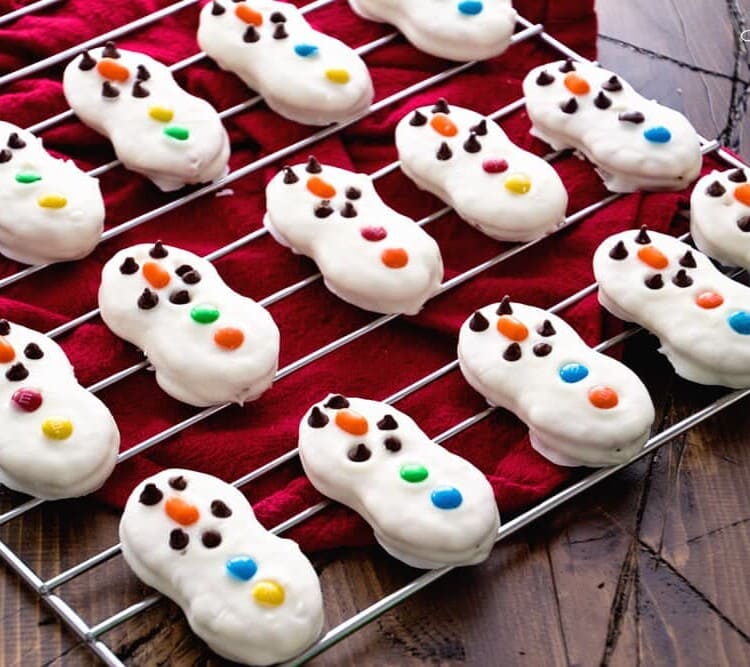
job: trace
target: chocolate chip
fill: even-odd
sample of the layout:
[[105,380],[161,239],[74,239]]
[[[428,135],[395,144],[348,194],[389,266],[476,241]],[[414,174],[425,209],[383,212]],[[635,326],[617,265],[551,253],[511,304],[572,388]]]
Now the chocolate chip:
[[38,360],[44,357],[44,353],[38,344],[34,343],[29,343],[24,349],[24,356],[29,359],[34,360]]
[[514,342],[508,346],[503,354],[503,359],[510,361],[516,361],[520,359],[522,355],[522,349],[518,343]]
[[377,422],[378,429],[383,430],[396,430],[398,427],[398,423],[392,415],[385,415],[381,420]]
[[485,136],[487,133],[487,123],[486,119],[482,119],[479,123],[470,128],[470,131],[479,136]]
[[473,331],[477,332],[481,332],[487,330],[489,326],[489,321],[477,310],[472,317],[469,324],[469,328]]
[[192,266],[188,264],[182,264],[175,270],[176,276],[177,274],[180,278],[181,277],[187,273],[194,270]]
[[684,288],[688,287],[692,285],[694,281],[687,273],[685,269],[680,269],[674,277],[673,276],[672,282],[678,287]]
[[502,299],[496,311],[496,314],[501,315],[509,315],[513,314],[512,307],[510,303],[510,297],[506,294]]
[[189,535],[180,528],[176,528],[170,532],[169,544],[172,549],[180,551],[185,549],[189,543]]
[[322,172],[322,167],[318,161],[314,156],[309,156],[305,169],[309,173],[317,174]]
[[384,442],[384,445],[388,451],[397,452],[401,450],[402,446],[401,440],[394,436],[387,437]]
[[243,35],[243,41],[246,43],[254,43],[260,40],[260,35],[257,30],[253,25],[248,26]]
[[733,182],[742,183],[747,181],[747,177],[744,170],[739,168],[732,172],[728,175],[728,179]]
[[743,216],[737,220],[737,224],[740,230],[744,232],[750,232],[750,216]]
[[215,0],[214,1],[212,7],[211,14],[215,16],[223,15],[225,13],[226,9],[219,3]]
[[3,149],[1,150],[0,151],[0,163],[5,163],[11,160],[13,156],[12,155],[11,151],[7,149]]
[[445,99],[444,98],[440,98],[437,103],[433,106],[432,110],[431,110],[433,114],[438,113],[450,114],[450,109]]
[[162,259],[168,256],[168,251],[163,245],[161,241],[157,241],[154,245],[149,251],[150,256],[155,259]]
[[352,200],[356,200],[360,199],[362,193],[358,188],[351,186],[346,188],[345,194],[346,198]]
[[560,108],[563,112],[567,114],[571,114],[575,113],[578,109],[578,104],[575,98],[571,97],[567,102],[560,104]]
[[169,299],[170,302],[176,305],[183,305],[189,303],[191,299],[188,290],[178,290],[171,293]]
[[600,91],[594,100],[594,105],[598,108],[603,110],[608,108],[612,105],[612,101],[607,95]]
[[307,422],[310,427],[315,428],[323,428],[329,423],[329,419],[316,405],[312,410],[308,418]]
[[214,530],[206,530],[202,535],[202,541],[203,545],[207,548],[216,548],[221,544],[222,540],[221,536],[219,532]]
[[8,380],[13,382],[25,380],[28,377],[29,373],[25,366],[21,363],[14,364],[6,371],[5,376]]
[[367,460],[371,457],[371,451],[364,443],[360,443],[349,449],[347,455],[350,460],[354,462],[363,462]]
[[539,357],[543,357],[549,355],[552,350],[552,346],[546,343],[538,343],[533,347],[533,351],[535,355]]
[[335,211],[330,205],[330,201],[324,199],[319,205],[315,207],[314,212],[315,216],[319,218],[325,218],[331,215]]
[[136,80],[132,88],[132,96],[136,98],[142,98],[149,97],[150,93],[143,85],[140,81]]
[[563,64],[559,69],[560,72],[567,73],[571,72],[576,70],[575,66],[571,58],[567,58]]
[[271,22],[276,23],[283,23],[287,20],[285,16],[280,12],[276,11],[271,14],[269,18]]
[[108,81],[103,81],[102,86],[101,93],[103,97],[108,98],[116,98],[120,96],[120,91]]
[[708,196],[715,197],[720,197],[727,191],[718,180],[713,182],[706,188],[705,192]]
[[7,146],[12,149],[21,149],[26,146],[26,142],[19,136],[17,132],[12,132],[9,136],[7,143]]
[[153,483],[146,484],[139,497],[139,502],[148,506],[153,506],[159,503],[163,499],[163,494],[159,488]]
[[427,118],[421,113],[416,109],[410,120],[409,124],[416,127],[425,125],[427,122]]
[[609,257],[616,260],[623,260],[628,257],[628,252],[624,243],[621,239],[609,252]]
[[299,179],[294,172],[292,168],[288,166],[283,166],[284,176],[283,180],[284,184],[293,184],[298,183]]
[[640,229],[638,234],[635,239],[635,242],[641,245],[645,245],[651,243],[651,239],[647,231],[647,226],[643,225]]
[[618,120],[635,124],[642,124],[645,120],[645,116],[641,112],[635,111],[630,111],[626,112],[623,112],[618,115]]
[[135,274],[139,269],[139,265],[132,256],[127,256],[119,268],[119,271],[124,275],[130,275]]
[[138,299],[137,303],[138,307],[144,310],[148,310],[154,308],[158,303],[159,299],[157,294],[146,287]]
[[283,23],[279,23],[276,27],[273,34],[273,38],[277,40],[285,39],[289,36]]
[[549,337],[555,335],[556,331],[554,327],[549,319],[545,319],[543,323],[537,330],[540,336]]
[[477,139],[475,134],[472,132],[467,140],[463,145],[464,150],[469,153],[478,153],[482,147],[480,143]]
[[178,475],[180,476],[173,477],[168,480],[169,486],[175,490],[182,491],[186,489],[187,485],[187,480],[182,475]]
[[117,59],[121,57],[119,52],[116,47],[115,43],[112,41],[107,41],[103,50],[102,56],[106,58]]
[[442,142],[436,154],[437,159],[441,161],[446,161],[452,157],[452,152],[448,146],[447,142]]
[[90,55],[88,51],[84,51],[81,56],[81,59],[78,66],[81,71],[88,71],[94,68],[97,63],[95,59]]
[[333,395],[324,405],[324,407],[334,409],[342,409],[350,407],[350,403],[343,395]]
[[194,285],[201,281],[201,277],[200,273],[196,270],[192,270],[185,273],[181,276],[183,282],[189,285]]
[[5,319],[0,319],[0,336],[6,336],[10,334],[11,328],[10,323]]
[[546,86],[551,85],[555,81],[555,77],[551,75],[545,70],[541,72],[538,76],[536,80],[536,84],[540,86]]
[[664,285],[663,279],[661,274],[655,274],[644,281],[645,285],[650,289],[656,290],[657,289],[661,289]]
[[615,74],[609,80],[602,85],[603,89],[609,92],[615,92],[622,91],[623,87],[619,79]]
[[232,515],[232,510],[222,500],[216,499],[211,502],[210,508],[212,515],[218,518],[227,518]]
[[141,64],[136,67],[136,81],[148,81],[151,77],[149,70],[143,65]]
[[692,251],[688,250],[682,257],[679,262],[680,265],[687,268],[696,268],[697,266],[695,259],[693,255]]
[[355,207],[351,202],[347,201],[345,205],[341,211],[341,216],[345,218],[352,218],[357,216],[357,212]]

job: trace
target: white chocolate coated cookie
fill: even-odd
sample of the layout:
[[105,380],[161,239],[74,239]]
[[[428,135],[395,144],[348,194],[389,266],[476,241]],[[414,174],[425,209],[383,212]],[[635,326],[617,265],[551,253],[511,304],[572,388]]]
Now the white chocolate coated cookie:
[[533,124],[531,132],[557,149],[575,148],[595,165],[607,188],[613,192],[631,192],[637,190],[680,190],[686,188],[698,176],[701,164],[700,139],[692,125],[681,113],[641,96],[624,80],[612,72],[588,63],[568,61],[555,62],[532,69],[526,76],[523,83],[527,112]]
[[599,301],[607,310],[624,320],[636,322],[659,337],[662,351],[681,377],[702,384],[713,384],[736,388],[750,386],[750,289],[722,274],[706,256],[673,237],[641,228],[640,232],[631,230],[613,235],[600,245],[594,256],[594,273],[599,286]]
[[531,443],[539,453],[559,465],[600,467],[623,463],[631,458],[647,441],[654,418],[654,408],[647,390],[638,377],[623,364],[590,348],[569,324],[552,313],[532,306],[511,302],[507,297],[502,301],[477,310],[463,325],[459,333],[458,356],[461,370],[468,383],[492,404],[510,410],[528,425]]
[[169,469],[145,479],[134,489],[125,506],[119,530],[123,554],[128,564],[140,579],[173,600],[182,608],[193,631],[218,654],[244,664],[267,665],[291,658],[315,641],[322,629],[323,617],[321,589],[316,573],[295,542],[272,535],[259,524],[250,505],[240,491],[215,477],[185,469]]
[[0,121],[0,239],[0,252],[11,259],[28,264],[42,264],[79,259],[89,254],[100,240],[105,215],[104,203],[99,188],[98,180],[85,174],[71,161],[53,158],[43,147],[41,139],[14,125]]
[[470,565],[486,560],[494,543],[499,526],[499,517],[492,488],[482,473],[467,461],[431,441],[409,416],[382,402],[330,394],[325,400],[311,408],[300,423],[299,452],[304,469],[312,484],[322,493],[354,509],[372,526],[376,539],[388,553],[414,567],[435,568],[447,565]]
[[367,110],[372,102],[374,91],[368,68],[356,52],[340,41],[313,29],[296,7],[288,3],[265,0],[250,0],[246,2],[232,2],[228,0],[216,0],[203,6],[197,38],[200,46],[222,68],[237,74],[249,87],[261,93],[270,108],[286,118],[305,124],[321,125],[348,120]]
[[228,136],[215,109],[206,101],[181,89],[166,66],[144,54],[118,49],[111,42],[105,46],[82,54],[69,63],[64,72],[63,83],[64,94],[72,109],[83,122],[110,140],[118,157],[126,168],[144,175],[165,191],[176,190],[184,185],[213,181],[225,175],[230,152]]
[[62,349],[53,341],[39,332],[5,320],[0,321],[0,482],[9,488],[45,499],[54,499],[83,496],[99,488],[109,476],[115,464],[120,440],[118,428],[110,412],[101,401],[77,383],[72,366]]
[[254,301],[235,292],[226,285],[210,262],[188,251],[157,243],[136,245],[119,251],[104,265],[98,299],[102,319],[115,334],[139,347],[154,367],[158,384],[166,393],[180,401],[199,407],[229,402],[242,403],[253,400],[270,387],[277,369],[279,349],[279,331],[269,313]]
[[696,245],[701,251],[724,264],[750,269],[750,184],[747,180],[750,176],[750,169],[731,169],[723,172],[712,171],[697,182],[691,196],[690,220],[691,224],[691,235]]
[[443,266],[438,244],[411,219],[394,211],[382,201],[368,175],[320,164],[312,156],[307,163],[283,168],[269,183],[266,190],[267,208],[263,223],[278,242],[315,260],[329,290],[344,300],[367,310],[383,313],[415,314],[438,289],[443,275]]
[[431,55],[458,61],[483,60],[502,54],[508,47],[515,27],[517,15],[509,0],[415,0],[411,2],[400,0],[349,0],[349,4],[356,13],[369,20],[390,23],[396,26],[415,47]]
[[564,220],[568,199],[566,190],[553,167],[541,158],[514,145],[498,125],[477,113],[440,100],[436,105],[422,107],[404,117],[397,126],[395,138],[402,170],[422,189],[429,191],[453,207],[462,218],[492,238],[507,241],[529,241],[553,230]]

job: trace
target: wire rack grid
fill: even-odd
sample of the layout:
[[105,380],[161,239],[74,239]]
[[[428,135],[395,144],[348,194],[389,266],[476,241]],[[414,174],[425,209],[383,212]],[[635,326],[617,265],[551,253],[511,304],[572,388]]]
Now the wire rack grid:
[[[102,661],[109,665],[123,665],[101,636],[156,604],[162,597],[154,594],[92,625],[55,590],[121,553],[118,544],[109,547],[48,579],[41,578],[7,543],[0,541],[0,557]],[[471,68],[474,62],[457,65],[401,90],[373,104],[368,111],[346,123],[325,127],[304,139],[262,157],[209,184],[107,230],[102,242],[206,195],[220,191],[228,185],[340,131],[364,117]],[[497,535],[497,543],[576,496],[647,455],[690,428],[750,395],[750,388],[731,392],[695,413],[652,436],[636,457],[620,466],[598,470],[572,484],[501,526]],[[407,585],[382,598],[329,631],[301,655],[286,664],[296,666],[320,654],[451,571],[452,566],[426,572]],[[67,60],[82,50],[147,26],[198,2],[198,0],[183,0],[43,60],[0,77],[0,85],[15,81]],[[384,315],[278,370],[278,381],[393,320],[397,315]],[[146,439],[119,455],[118,463],[131,458],[229,407],[223,404],[206,409]],[[445,293],[546,239],[542,237],[529,243],[518,244],[444,282],[438,293]],[[544,31],[544,27],[520,17],[513,43],[538,38],[564,56],[579,61],[587,60]],[[389,396],[384,402],[395,404],[458,368],[456,359]],[[237,488],[247,484],[296,457],[296,448],[232,481]],[[434,439],[442,443],[486,419],[495,409],[489,407],[446,430]],[[622,196],[615,193],[570,215],[555,232],[580,222]],[[206,255],[213,262],[267,234],[262,227]],[[318,272],[259,301],[264,307],[280,301],[321,279]],[[329,507],[330,502],[324,501],[310,507],[271,529],[278,535]],[[149,366],[145,360],[111,375],[87,388],[96,393]],[[40,0],[0,17],[0,26],[27,14],[56,4],[62,0]],[[46,333],[55,338],[98,316],[98,309],[93,309]],[[746,166],[714,141],[702,140],[703,154],[714,153],[729,165]],[[45,503],[33,498],[0,515],[0,526]],[[597,290],[593,283],[548,309],[559,313]],[[43,270],[46,266],[32,266],[0,279],[0,289]],[[641,331],[634,327],[601,342],[595,349],[603,352]],[[220,112],[222,119],[241,114],[263,100],[257,96]],[[74,116],[69,110],[27,128],[38,133]],[[356,49],[363,56],[392,41],[398,33],[390,33]],[[488,115],[497,120],[522,108],[525,100],[518,99]],[[171,66],[172,72],[189,66],[206,57],[199,52]],[[447,206],[417,221],[420,226],[427,225],[452,211]],[[317,0],[302,7],[303,14],[330,4],[335,0]],[[399,168],[396,161],[371,174],[376,180]],[[88,172],[96,177],[120,165],[116,160]]]

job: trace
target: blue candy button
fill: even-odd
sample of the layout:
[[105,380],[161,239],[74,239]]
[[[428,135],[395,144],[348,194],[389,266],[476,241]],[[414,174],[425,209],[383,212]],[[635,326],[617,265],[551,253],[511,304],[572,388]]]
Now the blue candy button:
[[459,12],[466,15],[476,15],[480,14],[483,10],[483,3],[479,1],[475,0],[466,0],[459,3],[458,8]]
[[249,581],[256,573],[258,568],[256,562],[251,558],[247,556],[239,556],[229,559],[226,563],[226,567],[229,574],[231,576],[242,581]]
[[431,496],[432,503],[438,508],[445,510],[454,509],[460,506],[462,502],[462,496],[459,490],[454,487],[441,487],[432,491]]
[[738,311],[731,314],[728,321],[731,328],[736,332],[743,335],[750,335],[750,314],[746,311]]
[[303,57],[310,57],[316,55],[319,49],[316,45],[304,44],[298,44],[294,46],[294,50],[297,55]]
[[567,383],[576,383],[582,380],[588,376],[589,372],[587,367],[579,363],[568,363],[561,367],[559,371],[559,374],[562,380]]
[[671,139],[671,134],[669,130],[662,126],[655,126],[644,131],[644,137],[649,141],[653,143],[668,143]]

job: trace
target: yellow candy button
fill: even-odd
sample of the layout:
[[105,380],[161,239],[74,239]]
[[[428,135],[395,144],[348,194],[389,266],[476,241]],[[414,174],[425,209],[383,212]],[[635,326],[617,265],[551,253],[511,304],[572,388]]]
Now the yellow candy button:
[[73,431],[73,425],[70,420],[61,418],[47,418],[42,424],[42,430],[45,436],[51,439],[58,440],[64,440],[70,437]]
[[44,208],[59,209],[65,207],[67,204],[67,200],[63,195],[47,194],[39,197],[37,201],[38,205]]
[[350,75],[348,71],[344,69],[330,69],[325,72],[326,78],[332,82],[338,84],[347,84],[350,80]]
[[531,187],[531,181],[529,177],[523,174],[513,174],[508,176],[504,184],[506,189],[512,193],[521,195],[528,193]]
[[255,600],[258,604],[270,606],[279,606],[284,602],[285,596],[284,590],[280,585],[275,582],[266,580],[258,583],[253,587],[252,594]]
[[149,108],[149,116],[153,119],[157,121],[166,123],[172,121],[174,114],[172,110],[168,108],[159,106],[153,106]]

